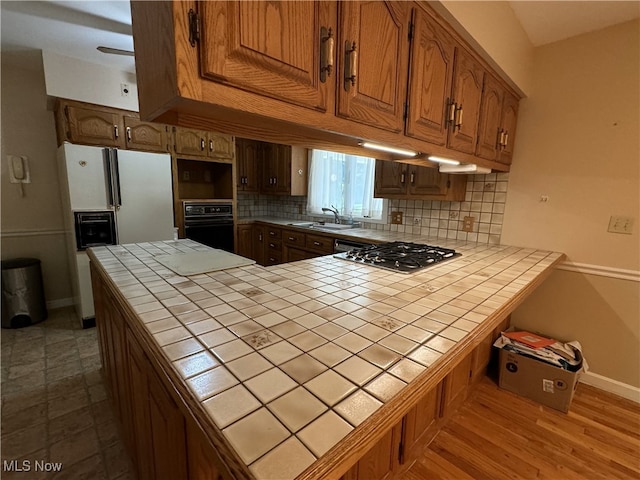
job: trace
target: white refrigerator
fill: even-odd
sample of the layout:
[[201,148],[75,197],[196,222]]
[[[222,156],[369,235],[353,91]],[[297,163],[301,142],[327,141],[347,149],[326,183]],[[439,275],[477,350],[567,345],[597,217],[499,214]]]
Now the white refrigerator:
[[77,250],[75,212],[99,212],[112,211],[115,218],[116,240],[118,244],[123,244],[167,240],[173,239],[174,224],[170,154],[163,154],[87,146],[64,143],[58,150],[58,164],[63,207],[65,217],[70,270],[76,313],[84,326],[89,326],[95,318],[88,257],[85,252]]

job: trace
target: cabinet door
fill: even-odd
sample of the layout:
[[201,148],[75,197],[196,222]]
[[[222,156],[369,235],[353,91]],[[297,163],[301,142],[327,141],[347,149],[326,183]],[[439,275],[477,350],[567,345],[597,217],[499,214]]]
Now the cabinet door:
[[478,143],[476,149],[476,156],[490,160],[496,160],[500,148],[501,130],[501,121],[504,93],[504,88],[489,74],[485,75],[478,131]]
[[504,140],[504,144],[499,153],[498,160],[500,163],[511,164],[513,153],[513,146],[515,138],[519,99],[506,91],[503,105],[501,127],[505,134]]
[[124,122],[126,143],[126,147],[129,149],[159,152],[165,152],[169,151],[166,136],[165,127],[164,125],[147,122],[144,122],[134,117],[124,116]]
[[171,480],[187,478],[185,419],[181,412],[154,372],[150,369],[148,373],[148,379],[149,399],[148,404],[151,429],[151,438],[153,449],[153,461],[155,468],[154,480]]
[[340,2],[340,32],[337,50],[340,68],[338,74],[338,115],[356,121],[394,132],[401,132],[403,128],[404,105],[406,97],[406,83],[408,71],[408,56],[409,42],[407,30],[410,16],[409,3],[401,2],[363,1]]
[[335,4],[328,2],[293,1],[287,2],[244,1],[240,2],[219,2],[201,1],[198,6],[202,15],[201,66],[202,75],[208,79],[302,106],[324,111],[332,104],[329,93],[333,94],[333,89],[328,88],[333,82],[320,82],[320,69],[321,27],[335,31]]
[[457,106],[454,118],[454,122],[450,127],[448,139],[448,147],[464,153],[474,154],[475,150],[480,107],[481,102],[484,72],[480,64],[461,48],[456,48],[453,87],[453,101]]
[[471,366],[471,383],[475,383],[487,374],[487,368],[490,362],[494,339],[493,334],[489,333],[473,351]]
[[259,193],[259,185],[260,147],[260,143],[256,141],[245,139],[236,139],[237,185],[238,191],[245,193]]
[[146,356],[132,334],[128,331],[127,340],[129,359],[129,377],[131,384],[136,387],[131,389],[131,413],[133,422],[135,455],[135,464],[137,471],[137,477],[142,480],[155,478],[152,444],[149,440],[151,436],[151,428],[148,404],[149,400],[149,392],[147,378],[151,367]]
[[232,136],[217,133],[207,132],[207,157],[219,160],[227,160],[231,161],[235,155],[234,139]]
[[259,265],[265,265],[265,259],[266,241],[265,234],[266,228],[262,225],[253,225],[253,251],[254,257],[256,261]]
[[237,254],[247,258],[255,259],[253,251],[253,225],[238,225],[237,230],[237,238],[238,238],[236,254]]
[[203,131],[179,127],[175,127],[174,130],[175,153],[180,155],[201,156],[207,156],[207,132]]
[[384,197],[387,195],[405,195],[407,192],[407,165],[390,161],[376,160],[374,191],[374,197]]
[[409,78],[409,89],[406,131],[406,135],[439,145],[445,145],[447,138],[447,112],[450,101],[455,47],[455,43],[451,36],[421,9],[416,8],[414,14],[414,30]]
[[274,162],[273,167],[275,181],[273,191],[273,193],[285,195],[290,194],[291,190],[292,160],[292,147],[289,145],[276,145]]
[[471,368],[473,352],[470,352],[457,366],[453,368],[449,374],[445,377],[443,385],[443,395],[441,405],[440,416],[445,417],[453,412],[463,403],[466,398],[470,381]]
[[403,462],[408,463],[421,454],[424,447],[437,432],[437,421],[439,417],[440,403],[442,388],[442,383],[440,383],[423,397],[406,415],[403,434],[404,455]]
[[209,442],[200,429],[192,420],[188,420],[187,427],[188,474],[188,480],[220,480],[233,478],[228,471],[214,446]]
[[401,438],[401,423],[389,430],[385,436],[377,443],[343,476],[343,480],[385,480],[393,477],[394,473],[398,470],[399,462]]
[[436,168],[421,167],[411,166],[409,172],[409,186],[408,191],[410,195],[421,196],[419,195],[440,196],[446,196],[449,190],[450,182],[448,175],[440,173]]
[[118,114],[87,108],[68,105],[65,109],[68,125],[68,132],[69,140],[74,143],[123,148],[125,146],[122,117]]

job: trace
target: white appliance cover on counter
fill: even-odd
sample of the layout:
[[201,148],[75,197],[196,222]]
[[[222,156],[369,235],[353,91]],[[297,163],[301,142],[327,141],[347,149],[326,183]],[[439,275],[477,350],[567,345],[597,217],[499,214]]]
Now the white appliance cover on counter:
[[161,255],[153,257],[156,261],[179,275],[186,276],[194,275],[233,268],[250,265],[255,263],[255,261],[223,250],[215,249],[204,252],[196,252]]

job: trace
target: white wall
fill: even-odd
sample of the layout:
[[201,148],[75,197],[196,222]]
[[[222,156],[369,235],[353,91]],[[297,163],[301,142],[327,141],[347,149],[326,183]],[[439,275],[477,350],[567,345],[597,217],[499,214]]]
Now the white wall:
[[[138,93],[135,74],[108,68],[102,65],[95,64],[64,56],[52,52],[42,51],[47,96],[64,98],[129,110],[138,111]],[[130,90],[129,96],[124,98],[121,94],[121,83],[129,84]]]
[[[599,275],[577,271],[558,271],[514,313],[514,325],[564,339],[581,341],[593,372],[625,384],[640,388],[640,21],[633,21],[537,48],[535,52],[533,86],[530,96],[522,101],[515,147],[516,156],[511,170],[502,237],[503,243],[549,249],[566,253],[569,261],[599,271]],[[607,233],[610,215],[628,215],[635,219],[633,235]],[[549,196],[549,202],[539,202],[541,193]],[[617,278],[623,269],[629,279]]]

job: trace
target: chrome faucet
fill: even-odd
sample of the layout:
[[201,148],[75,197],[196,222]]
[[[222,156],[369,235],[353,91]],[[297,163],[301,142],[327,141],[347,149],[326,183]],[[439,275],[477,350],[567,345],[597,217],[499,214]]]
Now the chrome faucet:
[[340,218],[339,217],[339,213],[337,209],[332,204],[332,208],[328,208],[324,207],[322,209],[323,212],[329,212],[333,213],[335,218],[334,221],[335,224],[340,224],[341,222]]

